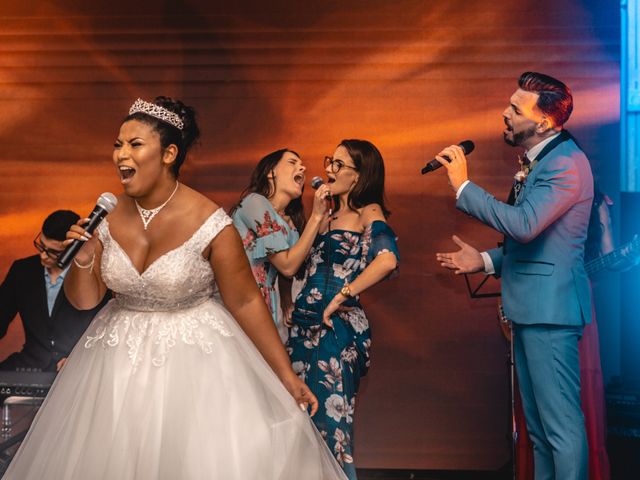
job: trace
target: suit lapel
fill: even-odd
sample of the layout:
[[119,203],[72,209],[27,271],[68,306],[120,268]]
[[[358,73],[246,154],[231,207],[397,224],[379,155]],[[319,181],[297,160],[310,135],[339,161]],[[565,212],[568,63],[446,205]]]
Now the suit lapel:
[[[25,330],[29,329],[34,335],[42,341],[47,341],[49,337],[48,322],[50,318],[47,305],[47,296],[46,283],[44,273],[44,268],[40,263],[39,258],[36,258],[30,274],[26,279],[29,285],[31,285],[32,291],[31,297],[29,297],[32,304],[31,309],[32,313],[23,319]],[[39,318],[48,319],[44,322],[36,320]],[[33,291],[34,285],[37,290]]]
[[64,295],[64,286],[61,286],[61,287],[55,300],[50,317],[50,320],[54,318],[63,301]]
[[539,171],[542,161],[547,158],[547,155],[559,145],[564,142],[574,138],[572,136],[567,130],[562,130],[558,136],[548,143],[536,157],[531,161],[536,163],[528,176],[522,188],[522,190],[515,201],[515,205],[521,204],[526,196],[527,192],[527,184],[531,184],[535,179]]
[[40,298],[39,306],[42,312],[43,318],[49,318],[48,305],[47,294],[46,281],[44,271],[44,267],[40,266],[37,270],[38,274],[38,282],[40,292],[39,293],[39,300]]

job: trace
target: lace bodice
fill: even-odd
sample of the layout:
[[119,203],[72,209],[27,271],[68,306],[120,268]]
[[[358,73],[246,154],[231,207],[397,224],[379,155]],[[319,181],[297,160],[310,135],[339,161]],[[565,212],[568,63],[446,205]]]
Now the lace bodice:
[[202,252],[215,236],[226,226],[231,224],[231,220],[221,207],[209,217],[185,243],[159,257],[140,275],[124,250],[110,234],[108,223],[106,219],[100,224],[97,231],[104,248],[101,261],[101,272],[106,285],[115,295],[116,302],[127,309],[142,311],[171,311],[195,306],[210,298],[215,290],[214,275],[209,262],[202,256]]

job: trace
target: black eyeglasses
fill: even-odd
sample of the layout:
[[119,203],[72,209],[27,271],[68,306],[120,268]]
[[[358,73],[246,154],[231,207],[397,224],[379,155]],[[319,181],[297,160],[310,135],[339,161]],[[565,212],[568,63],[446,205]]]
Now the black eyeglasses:
[[324,161],[324,168],[330,167],[332,173],[336,174],[343,168],[349,168],[357,171],[357,168],[345,164],[342,160],[334,159],[328,156],[325,156]]
[[62,251],[48,248],[42,243],[41,236],[41,231],[33,241],[34,247],[41,253],[46,253],[47,256],[55,261],[62,253]]

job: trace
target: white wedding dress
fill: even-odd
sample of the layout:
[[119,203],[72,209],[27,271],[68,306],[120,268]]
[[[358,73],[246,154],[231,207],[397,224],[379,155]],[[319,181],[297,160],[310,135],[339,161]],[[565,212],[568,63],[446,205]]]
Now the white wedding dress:
[[271,479],[308,480],[346,479],[306,412],[301,410],[224,306],[215,297],[214,273],[202,253],[214,237],[232,221],[220,208],[181,246],[163,255],[140,275],[124,251],[110,235],[107,220],[97,230],[104,248],[101,263],[103,279],[115,296],[94,319],[86,333],[71,354],[34,421],[29,432],[3,478],[14,480],[129,480],[213,480],[267,480]]

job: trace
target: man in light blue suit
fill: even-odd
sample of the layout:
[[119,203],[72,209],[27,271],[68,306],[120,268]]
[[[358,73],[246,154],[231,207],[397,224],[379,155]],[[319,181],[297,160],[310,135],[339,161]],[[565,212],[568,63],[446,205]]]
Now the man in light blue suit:
[[504,245],[482,253],[454,236],[454,241],[461,249],[455,252],[437,254],[437,261],[457,274],[481,272],[502,276],[502,295],[505,314],[512,322],[516,369],[528,431],[534,446],[535,480],[587,480],[588,450],[581,407],[578,344],[584,325],[591,321],[590,291],[584,264],[584,247],[593,196],[593,180],[589,162],[570,134],[562,128],[572,112],[572,93],[562,82],[541,73],[527,72],[519,78],[519,85],[503,115],[506,128],[503,133],[506,143],[525,148],[525,159],[508,203],[501,202],[468,179],[466,159],[460,146],[449,146],[436,157],[446,168],[451,185],[456,192],[457,208],[504,234]]

